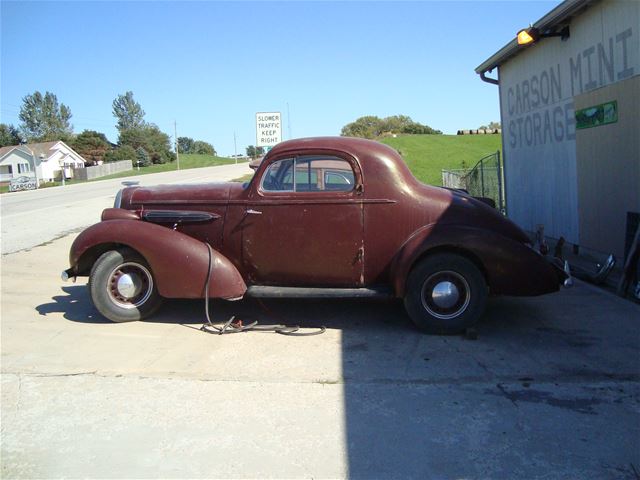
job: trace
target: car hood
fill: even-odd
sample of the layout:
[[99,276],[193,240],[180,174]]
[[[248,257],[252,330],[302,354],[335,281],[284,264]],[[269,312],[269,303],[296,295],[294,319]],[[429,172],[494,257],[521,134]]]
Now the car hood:
[[223,202],[228,202],[229,194],[232,185],[229,181],[224,183],[213,183],[181,185],[162,185],[150,187],[130,187],[123,190],[121,207],[125,208],[150,205],[209,204]]

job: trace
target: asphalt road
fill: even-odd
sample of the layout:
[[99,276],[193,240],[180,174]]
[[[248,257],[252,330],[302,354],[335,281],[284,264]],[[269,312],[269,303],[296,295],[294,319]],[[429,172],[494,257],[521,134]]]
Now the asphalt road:
[[231,180],[252,172],[247,163],[168,172],[77,184],[0,195],[1,241],[1,251],[3,255],[34,247],[51,240],[79,230],[99,221],[100,212],[105,208],[112,206],[116,193],[122,186],[122,181],[139,181],[141,185],[212,182]]

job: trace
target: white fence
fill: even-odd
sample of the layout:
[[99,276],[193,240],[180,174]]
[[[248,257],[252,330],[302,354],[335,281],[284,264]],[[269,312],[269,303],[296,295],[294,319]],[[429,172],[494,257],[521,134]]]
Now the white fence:
[[123,160],[121,161],[104,163],[101,165],[88,167],[84,168],[74,169],[74,178],[81,180],[90,180],[125,171],[133,170],[132,160]]

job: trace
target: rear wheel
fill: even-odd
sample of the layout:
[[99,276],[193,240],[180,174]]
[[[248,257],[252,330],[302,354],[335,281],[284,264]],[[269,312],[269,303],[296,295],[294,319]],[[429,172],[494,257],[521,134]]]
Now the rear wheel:
[[162,299],[158,293],[150,267],[141,255],[129,248],[107,251],[96,261],[91,272],[88,285],[93,303],[101,314],[110,320],[116,322],[124,322],[140,320],[153,314],[161,304]]
[[404,301],[406,310],[417,327],[429,333],[451,334],[460,332],[476,323],[484,311],[487,295],[487,287],[483,274],[473,262],[462,256],[454,254],[434,254],[419,262],[410,273],[407,282],[407,291]]

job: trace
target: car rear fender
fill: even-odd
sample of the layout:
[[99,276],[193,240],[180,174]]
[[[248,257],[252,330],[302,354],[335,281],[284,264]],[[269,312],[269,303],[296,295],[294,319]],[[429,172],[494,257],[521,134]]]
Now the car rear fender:
[[[114,219],[100,222],[86,229],[75,239],[70,252],[70,263],[72,272],[79,276],[88,275],[93,264],[101,254],[110,249],[126,246],[135,250],[145,258],[152,270],[160,295],[169,298],[203,298],[205,285],[209,271],[209,250],[206,244],[180,232],[154,224],[132,219]],[[212,249],[212,272],[209,290],[209,298],[236,299],[242,297],[246,291],[246,284],[235,266],[222,254]]]
[[396,297],[404,297],[407,277],[414,265],[427,255],[443,252],[457,253],[468,258],[475,263],[484,275],[491,293],[496,294],[531,296],[557,291],[559,287],[558,277],[553,268],[543,257],[524,244],[489,230],[452,224],[448,225],[435,224],[423,227],[415,232],[401,248],[395,257],[391,267],[391,281]]

